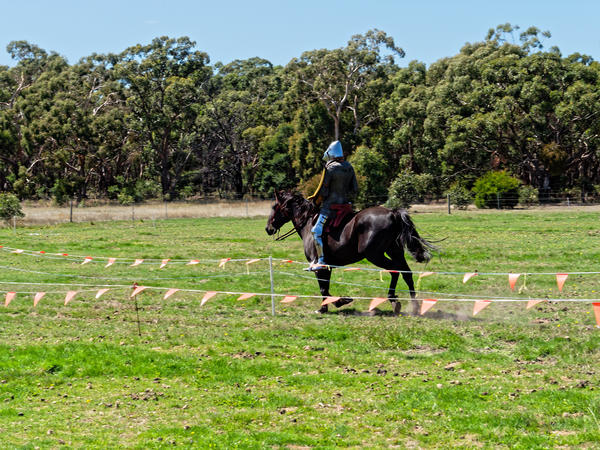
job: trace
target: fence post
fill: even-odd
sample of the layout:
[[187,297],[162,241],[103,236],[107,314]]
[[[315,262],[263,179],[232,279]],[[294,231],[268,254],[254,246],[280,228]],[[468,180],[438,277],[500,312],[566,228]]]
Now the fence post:
[[74,222],[73,221],[73,198],[70,198],[70,223]]
[[249,214],[248,213],[248,197],[245,198],[245,202],[246,218],[247,218]]
[[135,221],[134,208],[134,203],[132,203],[132,222]]
[[166,200],[164,200],[165,210],[165,219],[168,219],[168,204]]
[[269,267],[270,277],[271,297],[271,305],[272,315],[275,316],[275,303],[274,284],[273,269],[272,256],[269,256]]
[[447,197],[447,205],[448,213],[450,216],[451,212],[451,206],[450,199],[450,195],[448,192]]
[[16,216],[13,216],[13,234],[16,234]]
[[497,208],[500,209],[500,196],[498,192],[497,193]]

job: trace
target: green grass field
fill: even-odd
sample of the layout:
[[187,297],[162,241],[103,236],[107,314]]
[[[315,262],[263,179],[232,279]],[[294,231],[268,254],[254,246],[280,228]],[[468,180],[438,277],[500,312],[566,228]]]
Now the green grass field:
[[[425,266],[408,260],[414,271],[456,272],[421,279],[421,298],[470,298],[510,297],[524,300],[518,303],[495,302],[472,318],[473,302],[439,302],[425,317],[392,316],[390,304],[382,304],[374,316],[365,315],[370,298],[386,295],[389,275],[371,271],[333,272],[332,294],[366,298],[324,316],[313,314],[320,300],[304,296],[287,306],[279,303],[284,294],[317,296],[317,282],[297,264],[281,263],[279,259],[303,260],[301,241],[296,237],[277,243],[264,233],[265,219],[185,219],[150,222],[112,222],[0,230],[0,244],[7,247],[83,256],[129,258],[106,269],[99,257],[84,266],[78,258],[0,252],[1,292],[18,292],[8,307],[0,307],[0,446],[4,448],[116,448],[195,447],[199,448],[470,447],[575,448],[596,447],[600,441],[599,334],[590,302],[544,302],[526,311],[527,298],[600,299],[600,274],[570,275],[562,293],[558,293],[554,272],[600,272],[600,225],[597,212],[511,212],[412,215],[421,235],[442,241],[443,253]],[[277,316],[272,317],[269,295],[238,302],[236,294],[219,294],[200,307],[203,291],[270,293],[268,264],[265,259],[248,266],[242,261],[231,261],[219,269],[218,260],[263,258],[273,255]],[[202,259],[194,266],[172,263],[160,270],[158,262],[129,267],[135,258]],[[132,284],[183,290],[163,301],[164,290],[149,289],[136,296],[139,310],[130,296]],[[506,275],[485,275],[510,272],[525,273],[511,293]],[[461,273],[478,270],[480,275],[463,285]],[[118,285],[99,298],[93,298],[100,285]],[[63,302],[67,290],[81,291],[66,307]],[[33,295],[43,290],[47,294],[34,309]]]

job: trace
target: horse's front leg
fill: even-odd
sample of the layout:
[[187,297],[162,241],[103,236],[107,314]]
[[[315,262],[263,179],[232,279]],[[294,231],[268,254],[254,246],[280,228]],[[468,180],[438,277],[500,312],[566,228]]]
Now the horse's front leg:
[[412,307],[412,315],[419,315],[419,303],[416,297],[412,273],[406,264],[406,269],[402,273],[403,278],[409,289],[411,299]]
[[390,285],[388,291],[388,300],[392,303],[394,315],[399,315],[401,310],[401,303],[397,300],[397,296],[395,292],[399,276],[398,272],[391,272],[391,280]]
[[[329,290],[331,274],[331,270],[327,269],[322,269],[315,272],[323,300],[330,296]],[[328,312],[328,305],[323,305],[316,311],[317,313],[324,314]]]

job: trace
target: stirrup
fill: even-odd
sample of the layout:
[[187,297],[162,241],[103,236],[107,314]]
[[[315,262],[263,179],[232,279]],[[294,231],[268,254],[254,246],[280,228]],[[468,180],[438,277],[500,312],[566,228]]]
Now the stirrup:
[[324,262],[319,262],[315,263],[310,263],[309,267],[308,267],[304,269],[305,271],[316,272],[324,269],[331,270],[330,266],[328,265]]

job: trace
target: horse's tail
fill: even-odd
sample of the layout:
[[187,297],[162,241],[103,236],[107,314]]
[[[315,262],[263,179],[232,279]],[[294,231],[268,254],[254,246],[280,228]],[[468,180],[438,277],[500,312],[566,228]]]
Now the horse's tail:
[[397,243],[401,248],[405,247],[417,262],[426,262],[430,260],[433,252],[440,250],[438,248],[420,236],[414,224],[407,211],[403,209],[394,209],[392,212],[396,226],[398,227]]

